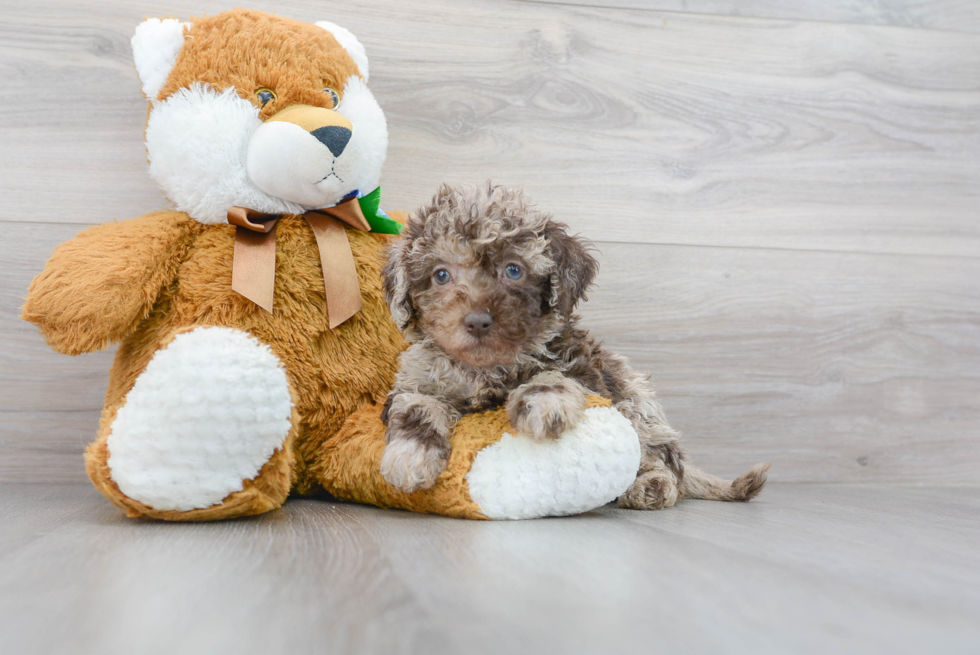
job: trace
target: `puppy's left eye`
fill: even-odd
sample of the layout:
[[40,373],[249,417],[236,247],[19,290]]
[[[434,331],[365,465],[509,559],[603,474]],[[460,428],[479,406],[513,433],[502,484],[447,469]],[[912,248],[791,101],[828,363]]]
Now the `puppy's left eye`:
[[432,277],[436,284],[440,285],[444,285],[451,281],[452,278],[450,274],[447,269],[440,268],[434,272]]
[[509,264],[505,269],[505,275],[510,279],[515,280],[520,279],[523,275],[523,271],[521,267],[515,264]]
[[324,87],[323,91],[328,97],[328,108],[332,109],[336,109],[339,104],[340,100],[339,96],[336,91],[328,87]]

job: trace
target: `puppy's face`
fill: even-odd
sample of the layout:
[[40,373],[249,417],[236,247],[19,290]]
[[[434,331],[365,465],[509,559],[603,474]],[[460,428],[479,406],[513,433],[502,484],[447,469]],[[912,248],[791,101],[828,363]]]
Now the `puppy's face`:
[[426,276],[428,283],[420,286],[412,299],[417,312],[419,327],[455,359],[471,366],[484,367],[510,363],[536,333],[540,319],[547,307],[542,307],[543,291],[546,279],[540,272],[540,255],[525,258],[526,250],[504,243],[475,248],[467,244],[456,244],[457,248],[435,251],[418,269],[418,277]]
[[545,317],[567,317],[590,284],[598,266],[582,241],[567,234],[565,226],[529,206],[521,191],[490,185],[483,187],[442,188],[432,204],[419,210],[409,221],[402,240],[393,246],[385,272],[386,291],[394,318],[409,338],[430,337],[454,359],[475,368],[511,364],[523,350],[540,340],[543,333],[554,329],[556,322]]

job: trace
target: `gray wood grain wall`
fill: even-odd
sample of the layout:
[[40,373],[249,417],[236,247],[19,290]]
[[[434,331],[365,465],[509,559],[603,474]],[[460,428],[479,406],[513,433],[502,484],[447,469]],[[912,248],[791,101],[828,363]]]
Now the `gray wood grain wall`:
[[[727,474],[771,458],[774,480],[975,484],[980,482],[980,33],[980,2],[912,1],[802,3],[773,0],[617,0],[562,3],[476,0],[326,2],[253,0],[248,5],[304,20],[330,19],[356,31],[372,58],[372,86],[390,120],[391,148],[383,182],[386,207],[410,209],[427,199],[441,182],[496,180],[523,184],[540,204],[598,243],[604,268],[584,313],[595,332],[655,377],[669,416],[702,466]],[[33,327],[16,319],[24,291],[55,245],[89,224],[136,216],[168,205],[146,172],[142,133],[146,110],[128,48],[132,30],[146,15],[187,17],[229,9],[236,3],[194,0],[122,3],[1,0],[0,69],[6,88],[0,110],[0,216],[4,246],[0,258],[0,480],[83,480],[80,451],[95,432],[111,351],[72,358],[51,354]]]

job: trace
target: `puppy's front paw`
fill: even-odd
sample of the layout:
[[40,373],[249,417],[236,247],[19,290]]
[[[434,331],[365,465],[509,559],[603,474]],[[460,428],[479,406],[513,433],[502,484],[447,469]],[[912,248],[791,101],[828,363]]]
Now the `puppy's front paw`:
[[586,397],[579,386],[569,381],[546,385],[524,385],[508,400],[507,409],[511,423],[519,432],[537,439],[556,439],[566,430],[576,425],[580,420],[586,404]]
[[388,482],[404,492],[411,492],[432,487],[440,474],[447,466],[449,450],[415,439],[395,437],[387,443],[381,461],[381,475]]

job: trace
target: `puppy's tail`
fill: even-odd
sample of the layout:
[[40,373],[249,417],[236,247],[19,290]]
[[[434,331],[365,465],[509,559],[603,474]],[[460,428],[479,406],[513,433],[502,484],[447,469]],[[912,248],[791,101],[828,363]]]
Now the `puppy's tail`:
[[756,465],[746,473],[732,481],[724,480],[689,465],[684,467],[680,488],[681,496],[687,498],[730,501],[747,501],[758,495],[765,483],[767,478],[766,472],[771,468],[771,462],[764,462]]

